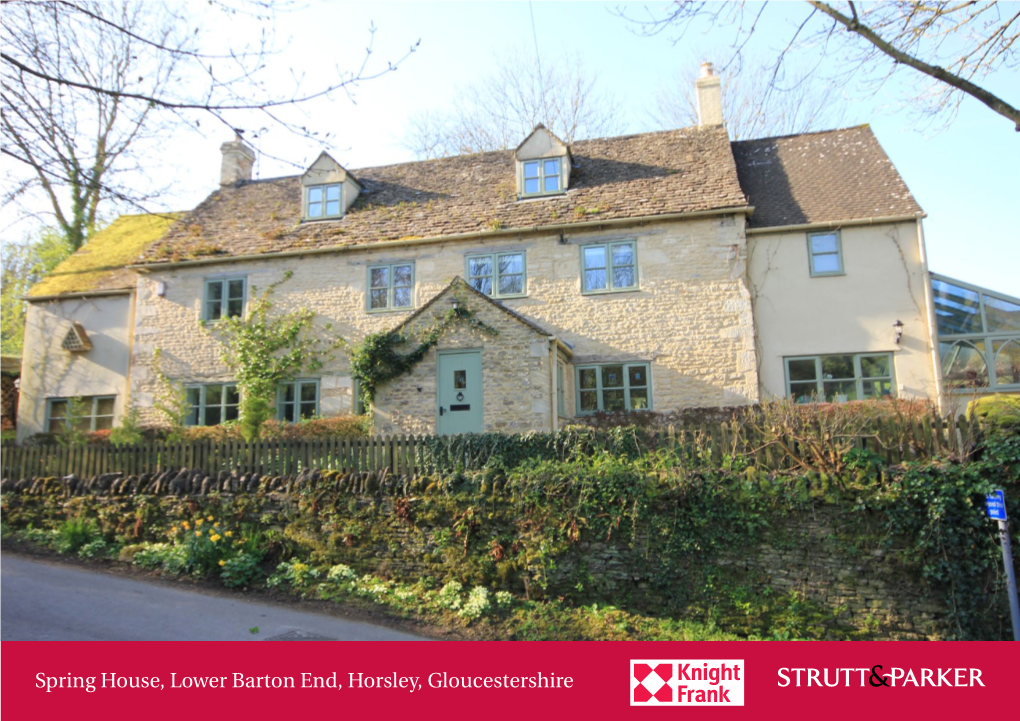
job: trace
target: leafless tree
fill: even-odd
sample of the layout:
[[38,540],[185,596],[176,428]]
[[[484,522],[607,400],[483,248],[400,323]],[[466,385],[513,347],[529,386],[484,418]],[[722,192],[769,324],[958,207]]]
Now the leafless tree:
[[540,122],[566,142],[588,137],[601,137],[621,133],[626,125],[623,107],[614,97],[599,87],[597,77],[586,70],[579,57],[565,63],[540,65],[531,54],[517,50],[499,59],[498,68],[492,75],[461,89],[453,110],[446,114],[431,109],[411,117],[403,144],[419,158],[431,158],[515,148]]
[[1012,122],[1020,132],[1020,108],[991,91],[994,71],[1017,68],[1020,43],[1020,4],[1001,2],[941,2],[910,0],[868,3],[851,2],[763,3],[717,3],[685,0],[673,3],[667,12],[636,19],[625,10],[621,14],[641,24],[646,33],[653,34],[668,30],[678,32],[679,38],[694,27],[725,27],[733,31],[733,55],[724,65],[740,65],[743,52],[751,38],[760,31],[765,12],[784,13],[796,22],[770,68],[773,79],[780,76],[788,59],[801,52],[815,59],[838,58],[829,80],[839,88],[856,79],[874,92],[903,66],[917,72],[916,91],[904,97],[913,108],[919,108],[928,117],[951,121],[964,97],[972,97]]
[[[738,140],[793,134],[841,126],[847,122],[847,101],[840,93],[805,72],[788,72],[787,76],[774,82],[769,68],[764,64],[755,65],[745,64],[743,71],[725,73],[722,78],[723,117],[731,139]],[[698,121],[697,101],[694,89],[699,64],[691,62],[686,64],[657,90],[653,107],[648,110],[652,121],[665,129],[695,125]]]
[[[97,227],[102,202],[112,200],[143,210],[161,188],[139,180],[138,174],[152,159],[141,162],[148,141],[164,137],[173,127],[200,125],[204,116],[227,128],[252,126],[252,112],[260,115],[253,126],[276,125],[309,137],[317,135],[288,112],[313,100],[351,92],[362,82],[393,70],[404,58],[370,70],[371,43],[360,66],[352,72],[337,70],[334,78],[320,87],[307,87],[298,74],[286,88],[268,88],[262,79],[274,52],[272,21],[278,5],[260,0],[215,0],[208,9],[186,3],[73,0],[3,0],[5,45],[2,51],[2,127],[7,180],[4,202],[21,202],[41,191],[70,247],[79,248]],[[210,12],[219,23],[261,28],[261,33],[224,32],[220,27],[220,37],[243,38],[238,44],[214,50],[202,49],[201,12]]]

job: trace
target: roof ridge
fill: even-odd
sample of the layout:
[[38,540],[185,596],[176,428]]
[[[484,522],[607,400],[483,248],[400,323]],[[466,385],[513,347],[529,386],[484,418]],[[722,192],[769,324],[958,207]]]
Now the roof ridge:
[[861,123],[861,124],[831,129],[793,133],[782,135],[770,136],[730,141],[734,144],[748,143],[808,136],[836,133],[859,129],[870,129],[870,123]]

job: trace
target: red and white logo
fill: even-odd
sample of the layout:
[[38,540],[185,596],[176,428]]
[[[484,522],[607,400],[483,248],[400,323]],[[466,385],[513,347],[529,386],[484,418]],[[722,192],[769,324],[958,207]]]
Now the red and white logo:
[[631,661],[630,706],[744,706],[744,660],[687,660],[641,659]]

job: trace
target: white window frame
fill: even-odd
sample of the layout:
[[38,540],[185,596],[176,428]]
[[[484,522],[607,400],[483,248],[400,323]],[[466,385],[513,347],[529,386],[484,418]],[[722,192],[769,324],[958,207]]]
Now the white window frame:
[[[342,182],[304,186],[303,191],[303,210],[302,217],[307,221],[314,221],[335,219],[342,218],[344,214],[344,205],[343,201],[344,193],[344,183]],[[322,194],[322,200],[315,202],[322,206],[322,214],[317,216],[310,216],[310,206],[314,204],[310,199],[312,190],[321,190]],[[339,210],[336,214],[327,214],[326,209],[328,203],[333,201],[327,199],[329,189],[335,187],[338,189],[338,197],[337,201]]]
[[[792,383],[804,384],[811,381],[791,381],[790,362],[812,360],[815,364],[815,384],[816,388],[813,395],[812,402],[840,402],[838,401],[828,401],[825,397],[824,382],[838,381],[855,383],[856,400],[879,400],[882,396],[864,398],[864,383],[868,381],[888,381],[890,386],[890,397],[897,398],[897,389],[895,369],[895,354],[891,351],[886,352],[836,353],[813,355],[790,356],[784,358],[784,369],[786,385],[786,397],[795,400],[792,388]],[[853,378],[828,379],[823,376],[822,361],[825,357],[851,356],[853,360],[854,374]],[[888,359],[889,369],[889,376],[877,376],[863,377],[862,359],[884,357]]]
[[[207,278],[203,282],[202,314],[202,321],[208,323],[214,323],[228,317],[244,317],[247,308],[248,294],[248,287],[247,276],[241,275]],[[228,308],[231,299],[229,294],[230,283],[238,281],[242,282],[241,312],[237,315],[227,315],[223,311]],[[214,301],[209,298],[209,287],[218,285],[221,287],[221,296],[218,301]],[[220,314],[219,318],[212,318],[212,303],[221,303]]]
[[[831,230],[807,233],[807,245],[810,275],[812,277],[828,277],[845,275],[843,253],[842,249],[841,234],[839,230]],[[821,236],[834,236],[836,247],[836,252],[828,252],[816,253],[813,244],[812,239]],[[817,271],[815,267],[815,258],[819,256],[830,256],[836,255],[839,269],[830,271]]]
[[[519,165],[520,198],[530,198],[561,195],[565,193],[564,184],[564,163],[567,156],[555,156],[557,157],[535,158],[518,161]],[[554,176],[546,174],[545,163],[553,161],[557,162],[558,168],[557,179],[558,189],[550,191],[545,189],[546,179]],[[539,191],[530,193],[526,191],[526,181],[537,176],[527,176],[527,165],[537,162],[538,170]]]
[[[305,419],[301,412],[301,406],[308,402],[302,402],[300,394],[303,386],[315,386],[314,410],[310,418],[319,417],[321,392],[320,379],[304,378],[283,382],[277,385],[276,419],[281,422],[297,422]],[[294,400],[289,402],[284,399],[287,387],[294,387]],[[294,407],[293,419],[289,421],[285,418],[285,407],[289,405]]]
[[[629,411],[635,410],[632,403],[629,368],[639,366],[645,369],[647,381],[646,386],[635,386],[633,390],[645,389],[647,394],[647,407],[636,410],[653,410],[653,394],[651,368],[651,362],[607,362],[595,364],[587,364],[576,366],[574,375],[575,391],[575,416],[592,415],[599,412],[605,412],[604,393],[606,389],[603,384],[603,377],[602,368],[610,366],[622,366],[623,382],[623,387],[612,387],[607,390],[624,390],[624,410]],[[596,370],[596,387],[583,389],[581,382],[581,371]],[[597,402],[597,410],[583,410],[582,394],[586,392],[596,392]]]
[[[368,266],[366,277],[366,294],[365,303],[366,311],[371,313],[399,312],[414,309],[415,305],[415,263],[411,261],[375,264]],[[388,269],[387,301],[386,307],[372,308],[372,290],[381,290],[382,286],[372,287],[372,271],[383,268]],[[410,286],[394,286],[394,268],[409,266],[411,271]],[[410,287],[410,305],[394,307],[394,287]]]
[[[57,403],[65,403],[68,409],[71,402],[77,400],[89,403],[89,412],[81,417],[82,419],[89,418],[89,428],[87,432],[94,432],[98,430],[109,430],[113,428],[116,412],[116,395],[102,395],[100,396],[61,397],[47,399],[46,407],[45,428],[47,433],[66,432],[70,429],[67,424],[67,416],[59,417],[53,417],[53,405]],[[98,402],[106,400],[113,401],[113,409],[110,414],[98,414]],[[52,421],[63,421],[64,431],[55,431],[51,430]],[[109,428],[98,428],[98,420],[110,418]]]
[[[188,384],[185,388],[189,411],[183,425],[190,426],[214,426],[238,420],[240,415],[240,396],[236,382],[225,381],[197,384]],[[220,422],[212,424],[208,423],[206,418],[207,410],[212,407],[207,401],[207,396],[209,389],[216,386],[222,387],[219,406],[220,412]],[[235,404],[226,402],[227,389],[232,387],[237,395],[239,401]],[[237,418],[226,419],[228,408],[235,408],[237,412]],[[198,405],[191,402],[191,392],[197,390],[199,394]],[[193,422],[192,413],[196,414]]]
[[[580,272],[581,292],[585,295],[594,295],[612,293],[637,291],[640,287],[638,254],[636,240],[617,240],[595,243],[587,243],[580,246]],[[616,287],[613,281],[614,270],[613,259],[613,246],[630,245],[633,259],[633,274],[634,284],[630,286]],[[606,274],[606,288],[588,289],[586,285],[586,274],[589,270],[586,265],[585,251],[593,248],[603,248],[606,256],[606,265],[604,269]],[[594,268],[595,271],[602,268]]]
[[[526,252],[522,250],[467,255],[465,259],[465,276],[469,285],[474,287],[473,279],[490,278],[492,291],[488,297],[497,298],[518,298],[527,296],[527,265]],[[499,293],[500,278],[499,259],[508,256],[521,256],[522,291],[518,293]],[[471,275],[471,262],[486,259],[491,263],[491,273],[487,275]],[[515,272],[506,275],[517,275]]]

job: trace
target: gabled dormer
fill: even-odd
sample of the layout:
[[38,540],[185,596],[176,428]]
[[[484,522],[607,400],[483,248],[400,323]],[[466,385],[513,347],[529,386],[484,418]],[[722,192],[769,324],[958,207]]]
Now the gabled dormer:
[[302,218],[307,221],[334,219],[342,218],[347,209],[351,206],[363,188],[355,177],[347,171],[326,152],[322,152],[318,158],[301,177],[302,191]]
[[540,123],[515,151],[518,197],[522,199],[564,194],[569,186],[569,182],[572,159],[568,145],[555,136]]

